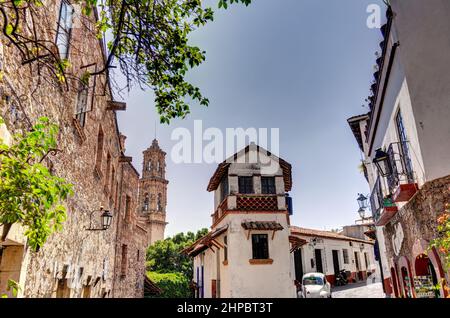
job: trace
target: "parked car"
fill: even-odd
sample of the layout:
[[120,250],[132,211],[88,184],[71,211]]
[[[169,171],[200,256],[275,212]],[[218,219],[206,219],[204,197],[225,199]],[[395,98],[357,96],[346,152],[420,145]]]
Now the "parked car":
[[331,284],[326,280],[326,276],[321,273],[308,273],[303,276],[300,290],[298,296],[301,298],[332,298],[331,288]]

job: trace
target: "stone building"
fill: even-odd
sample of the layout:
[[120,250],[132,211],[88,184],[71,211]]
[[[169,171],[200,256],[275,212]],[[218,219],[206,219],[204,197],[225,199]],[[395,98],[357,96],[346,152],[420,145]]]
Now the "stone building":
[[[54,50],[70,61],[65,82],[60,82],[37,60],[25,64],[15,46],[0,34],[0,65],[2,76],[0,83],[0,114],[6,122],[0,129],[2,139],[11,141],[10,135],[17,131],[29,129],[39,117],[45,116],[59,125],[58,152],[55,156],[48,156],[45,162],[54,174],[64,178],[74,185],[74,194],[64,203],[67,208],[67,220],[62,231],[51,236],[38,252],[31,251],[23,234],[24,229],[15,224],[8,231],[0,225],[3,238],[0,244],[0,293],[5,292],[8,279],[17,280],[20,286],[19,297],[142,297],[144,286],[145,254],[150,226],[137,214],[139,175],[132,165],[131,158],[125,155],[124,137],[119,134],[116,111],[126,110],[126,104],[115,101],[106,72],[90,77],[87,83],[79,80],[86,71],[93,72],[104,67],[106,51],[102,41],[97,38],[95,33],[96,11],[89,17],[82,15],[80,5],[64,0],[46,0],[33,21],[36,31],[42,39],[54,44]],[[111,226],[105,230],[89,231],[101,227],[100,220],[101,206],[113,214]]]
[[431,287],[443,281],[440,287],[445,286],[450,274],[443,265],[441,253],[430,246],[430,241],[437,237],[437,219],[445,210],[445,204],[450,202],[450,130],[448,122],[450,115],[450,43],[447,38],[450,31],[450,5],[448,1],[432,0],[428,1],[414,0],[409,1],[391,0],[387,13],[387,23],[382,27],[383,41],[380,45],[382,53],[377,61],[378,69],[374,76],[369,113],[347,119],[363,154],[365,175],[371,190],[370,199],[383,271],[385,293],[395,297],[412,297],[423,298],[448,296],[444,287],[437,294]]
[[166,168],[165,158],[166,154],[159,146],[158,141],[154,139],[151,146],[143,152],[143,163],[142,176],[139,182],[139,214],[145,218],[149,228],[148,239],[150,245],[159,240],[164,239],[164,233],[167,222],[166,221],[167,189],[168,182],[165,178]]

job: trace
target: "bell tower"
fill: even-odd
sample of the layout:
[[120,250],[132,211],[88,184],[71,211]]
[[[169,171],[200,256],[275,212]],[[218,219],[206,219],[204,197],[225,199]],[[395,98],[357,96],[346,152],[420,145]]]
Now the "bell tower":
[[142,176],[139,182],[139,197],[138,214],[145,218],[149,226],[149,244],[151,245],[156,241],[164,239],[164,233],[166,225],[167,186],[168,182],[165,178],[165,167],[166,169],[165,158],[166,154],[159,146],[158,141],[154,139],[151,146],[143,152],[143,163]]

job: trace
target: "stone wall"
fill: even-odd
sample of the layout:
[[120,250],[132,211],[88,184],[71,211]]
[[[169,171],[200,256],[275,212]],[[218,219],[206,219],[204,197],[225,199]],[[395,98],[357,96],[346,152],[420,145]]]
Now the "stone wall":
[[[136,205],[138,174],[128,171],[130,164],[118,162],[123,156],[120,144],[116,113],[108,108],[113,97],[105,74],[92,77],[89,82],[88,109],[84,128],[75,121],[75,107],[78,97],[79,79],[86,70],[102,69],[104,61],[102,42],[97,39],[94,32],[95,18],[88,19],[82,16],[78,5],[74,5],[75,10],[69,55],[70,65],[66,83],[60,83],[44,67],[38,70],[36,62],[24,65],[14,46],[8,44],[8,40],[0,35],[0,45],[2,53],[3,76],[0,82],[0,114],[5,120],[9,131],[28,129],[40,116],[46,116],[59,125],[58,147],[61,151],[55,156],[50,156],[47,163],[55,174],[74,184],[74,195],[65,202],[67,209],[67,219],[62,232],[53,234],[39,252],[34,252],[25,244],[20,276],[21,291],[19,297],[111,297],[113,288],[119,290],[119,295],[129,296],[141,294],[134,289],[143,287],[136,281],[115,281],[118,256],[117,250],[123,241],[130,241],[130,255],[136,252],[137,240],[142,254],[139,260],[133,258],[128,275],[139,280],[144,269],[145,255],[142,244],[146,242],[140,235],[126,228],[122,230],[123,224],[120,217],[124,188]],[[60,1],[46,0],[43,8],[38,10],[39,16],[36,25],[41,36],[53,42],[55,38],[60,5]],[[114,214],[112,226],[107,231],[87,231],[90,221],[90,212],[100,209],[100,205]],[[99,211],[93,214],[94,226],[99,227]],[[122,175],[121,165],[126,166]],[[100,139],[103,146],[99,148]],[[125,287],[117,287],[123,283]]]
[[[414,271],[415,258],[422,253],[428,253],[431,259],[433,252],[425,250],[429,247],[419,243],[424,242],[428,245],[430,241],[436,237],[437,229],[437,219],[445,210],[445,203],[450,202],[450,176],[438,179],[429,182],[424,185],[407,204],[406,203],[384,228],[384,233],[386,240],[387,256],[392,268],[395,264],[399,264],[402,258],[406,258]],[[398,248],[398,254],[394,251],[393,238],[403,236],[403,239],[399,239],[397,244]],[[439,277],[439,266],[437,266],[436,271]]]

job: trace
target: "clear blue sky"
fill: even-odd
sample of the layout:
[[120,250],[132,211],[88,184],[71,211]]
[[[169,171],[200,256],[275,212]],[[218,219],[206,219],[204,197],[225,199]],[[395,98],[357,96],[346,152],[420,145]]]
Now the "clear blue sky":
[[[217,127],[224,130],[228,127],[280,128],[280,156],[293,165],[293,190],[294,214],[291,221],[294,225],[318,229],[330,229],[353,223],[357,218],[357,192],[368,192],[367,183],[358,168],[360,155],[356,142],[346,121],[348,117],[368,111],[361,106],[368,95],[381,34],[378,29],[369,29],[366,25],[368,4],[382,4],[382,0],[254,0],[251,6],[232,5],[228,10],[217,10],[214,22],[192,34],[192,43],[207,51],[207,62],[189,73],[189,78],[211,100],[208,108],[192,105],[192,112],[186,120],[174,120],[170,126],[157,124],[157,136],[161,146],[167,153],[168,202],[166,235],[170,236],[181,231],[193,231],[210,226],[213,209],[213,194],[206,191],[207,184],[217,166],[213,164],[174,164],[170,159],[170,150],[176,142],[169,139],[175,127],[185,127],[193,131],[193,120],[202,119],[204,127]],[[127,154],[133,156],[133,163],[140,172],[142,168],[142,151],[148,147],[154,137],[155,123],[158,119],[154,105],[152,92],[135,89],[126,96],[128,111],[119,114],[119,127],[127,137]]]

